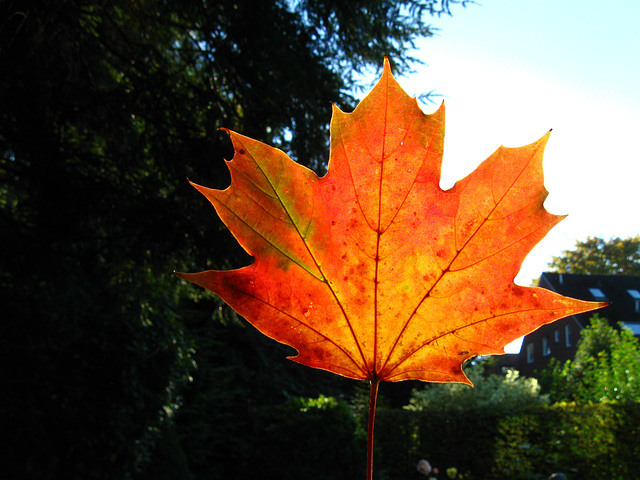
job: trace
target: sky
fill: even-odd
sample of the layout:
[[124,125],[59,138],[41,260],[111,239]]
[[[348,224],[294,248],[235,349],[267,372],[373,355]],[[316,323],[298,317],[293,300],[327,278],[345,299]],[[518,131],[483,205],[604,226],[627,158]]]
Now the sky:
[[[499,146],[516,147],[534,142],[553,128],[544,156],[545,186],[550,193],[544,205],[551,213],[568,215],[528,256],[516,280],[520,285],[528,285],[546,269],[553,256],[575,247],[576,241],[595,235],[606,239],[640,235],[640,216],[637,212],[640,182],[640,151],[636,145],[640,139],[640,28],[640,3],[636,0],[614,0],[607,2],[588,0],[480,0],[464,8],[452,5],[452,15],[433,18],[430,23],[439,29],[435,36],[420,41],[414,55],[426,64],[415,67],[415,73],[396,78],[409,94],[416,95],[436,89],[446,106],[446,127],[442,187],[447,188],[470,172]],[[421,106],[429,114],[437,108],[436,104]]]
[[[515,282],[527,286],[545,271],[553,257],[575,247],[576,242],[593,235],[604,239],[640,235],[640,216],[637,210],[640,186],[640,80],[640,2],[636,0],[613,0],[609,2],[590,0],[480,0],[464,8],[454,4],[451,15],[432,19],[431,24],[439,29],[435,36],[420,41],[415,56],[426,64],[415,67],[415,73],[397,79],[409,94],[416,95],[436,89],[446,104],[445,153],[443,163],[442,188],[448,188],[465,176],[501,145],[513,148],[534,142],[549,130],[553,130],[544,155],[545,186],[550,193],[544,205],[553,214],[569,215],[544,238],[527,257]],[[520,340],[506,347],[508,353],[519,352]],[[426,105],[422,109],[429,114],[438,107]]]

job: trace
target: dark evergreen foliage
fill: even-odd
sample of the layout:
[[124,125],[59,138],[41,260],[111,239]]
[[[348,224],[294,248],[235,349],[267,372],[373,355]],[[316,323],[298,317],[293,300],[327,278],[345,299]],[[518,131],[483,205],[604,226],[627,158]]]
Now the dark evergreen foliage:
[[[407,49],[417,37],[431,34],[425,16],[448,11],[450,1],[274,1],[52,0],[45,2],[13,0],[0,2],[0,272],[4,401],[0,413],[7,447],[2,450],[17,478],[124,478],[174,469],[180,478],[223,478],[210,473],[222,462],[218,472],[232,474],[228,466],[242,456],[250,463],[252,452],[250,412],[264,404],[280,404],[287,395],[311,394],[297,365],[282,367],[282,349],[267,354],[249,328],[212,316],[219,304],[205,295],[177,282],[171,271],[242,265],[249,261],[186,179],[223,189],[229,182],[223,159],[232,156],[223,126],[280,146],[302,162],[321,171],[327,155],[327,128],[332,100],[346,109],[354,104],[353,76],[364,69],[379,66],[385,53],[396,62],[396,71],[406,71],[412,63]],[[318,379],[317,391],[337,388],[336,380]],[[183,416],[175,422],[174,410],[184,402]],[[3,468],[3,479],[13,475]]]

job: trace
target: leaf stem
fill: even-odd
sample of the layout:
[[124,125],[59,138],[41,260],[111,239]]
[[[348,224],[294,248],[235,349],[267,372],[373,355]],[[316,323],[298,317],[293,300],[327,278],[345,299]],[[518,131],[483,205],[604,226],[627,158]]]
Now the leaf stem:
[[377,378],[371,379],[370,388],[370,396],[368,418],[368,428],[367,451],[367,473],[366,480],[373,480],[373,464],[374,430],[375,415],[379,382]]

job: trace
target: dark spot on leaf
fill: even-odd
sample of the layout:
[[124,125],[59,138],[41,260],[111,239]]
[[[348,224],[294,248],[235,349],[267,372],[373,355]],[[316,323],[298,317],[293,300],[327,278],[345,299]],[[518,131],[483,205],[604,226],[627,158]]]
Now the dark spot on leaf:
[[460,355],[465,355],[469,354],[469,351],[463,351],[458,354]]
[[242,155],[243,155],[247,152],[243,149],[240,149],[238,152]]

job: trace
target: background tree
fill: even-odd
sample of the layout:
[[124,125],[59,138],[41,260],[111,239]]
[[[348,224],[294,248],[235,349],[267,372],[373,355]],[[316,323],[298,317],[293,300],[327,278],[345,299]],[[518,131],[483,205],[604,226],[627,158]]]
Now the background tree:
[[562,365],[557,362],[551,363],[539,378],[544,391],[548,392],[554,402],[565,401],[574,401],[582,403],[597,403],[605,401],[636,401],[640,395],[640,343],[630,330],[620,325],[616,329],[605,319],[596,314],[591,319],[590,325],[582,330],[575,357]]
[[[331,100],[346,109],[355,103],[352,85],[358,73],[380,65],[383,55],[390,55],[397,72],[407,72],[413,60],[408,52],[416,38],[431,35],[425,16],[448,12],[453,0],[375,1],[203,1],[53,0],[46,2],[17,0],[0,2],[0,288],[2,295],[2,382],[6,393],[0,412],[3,432],[11,432],[4,452],[20,478],[128,478],[139,473],[152,454],[159,438],[168,452],[179,452],[187,432],[199,427],[213,447],[239,431],[231,428],[239,418],[250,419],[260,402],[278,402],[288,393],[313,396],[293,365],[277,369],[255,347],[261,344],[247,327],[242,327],[211,298],[176,281],[171,271],[241,264],[248,261],[185,178],[224,189],[229,181],[223,158],[231,158],[230,143],[219,127],[226,127],[279,146],[302,162],[322,172],[327,153],[327,130]],[[220,456],[212,479],[232,475],[235,456]],[[237,344],[208,343],[209,334],[224,338],[229,329],[241,333]],[[221,399],[221,406],[235,405],[228,415],[218,412],[211,423],[209,398]],[[174,454],[176,472],[196,471],[207,459],[190,466]],[[171,421],[184,396],[190,405],[180,422]],[[252,446],[245,437],[246,447],[233,450],[247,455]]]
[[577,241],[575,250],[566,250],[559,256],[554,256],[549,266],[554,272],[575,274],[640,275],[640,235],[626,239],[614,238],[607,241],[597,237],[588,237],[585,242]]

